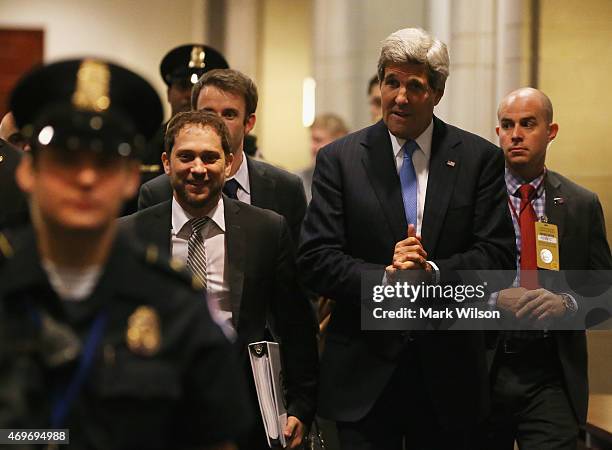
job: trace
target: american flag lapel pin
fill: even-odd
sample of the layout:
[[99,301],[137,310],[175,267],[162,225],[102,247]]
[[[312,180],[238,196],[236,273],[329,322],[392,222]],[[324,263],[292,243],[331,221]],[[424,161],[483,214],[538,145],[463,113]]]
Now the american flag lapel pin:
[[451,167],[455,167],[456,163],[456,162],[451,160],[447,160],[446,163],[447,166]]
[[556,205],[563,205],[565,203],[565,199],[562,197],[556,197],[553,199],[553,203]]

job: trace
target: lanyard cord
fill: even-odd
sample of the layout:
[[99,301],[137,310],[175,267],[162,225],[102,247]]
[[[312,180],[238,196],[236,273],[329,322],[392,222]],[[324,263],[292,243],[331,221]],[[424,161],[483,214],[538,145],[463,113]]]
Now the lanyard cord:
[[537,195],[537,193],[541,187],[546,177],[544,176],[533,192],[528,199],[528,200],[518,213],[517,212],[513,205],[509,194],[507,197],[508,204],[510,207],[511,211],[517,221],[520,225],[520,220],[519,216],[523,211],[533,200]]
[[62,428],[72,405],[78,396],[87,377],[92,367],[97,348],[103,336],[107,320],[107,314],[103,311],[97,315],[91,327],[84,346],[78,365],[69,383],[63,392],[60,391],[59,397],[53,404],[51,416],[51,428],[57,429]]

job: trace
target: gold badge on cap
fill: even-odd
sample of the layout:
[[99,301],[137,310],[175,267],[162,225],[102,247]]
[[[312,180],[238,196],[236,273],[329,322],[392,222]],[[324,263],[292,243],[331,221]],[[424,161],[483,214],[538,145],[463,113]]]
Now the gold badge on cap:
[[190,69],[191,68],[198,68],[203,69],[205,66],[205,52],[203,46],[193,46],[192,48],[190,61],[188,65]]
[[159,316],[155,309],[149,306],[139,306],[128,319],[128,326],[126,334],[126,340],[128,348],[134,353],[143,356],[153,356],[159,349],[161,341],[160,324]]
[[97,112],[105,111],[110,106],[109,89],[111,75],[108,65],[102,62],[90,59],[86,59],[81,63],[77,73],[77,77],[75,91],[72,97],[72,103],[74,107],[83,110]]

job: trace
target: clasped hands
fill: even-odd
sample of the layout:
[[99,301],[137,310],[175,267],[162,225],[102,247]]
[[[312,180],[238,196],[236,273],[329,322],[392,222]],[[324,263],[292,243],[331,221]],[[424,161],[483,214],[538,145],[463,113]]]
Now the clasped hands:
[[416,234],[416,229],[414,225],[410,224],[407,231],[407,238],[396,243],[392,263],[386,267],[386,272],[388,277],[393,277],[397,271],[404,270],[423,270],[429,274],[434,270],[427,261],[427,253],[424,249],[421,242],[421,236]]
[[522,287],[503,290],[499,292],[497,300],[497,307],[508,312],[512,313],[517,320],[525,322],[536,328],[540,328],[548,326],[553,320],[563,317],[567,310],[565,304],[561,295],[555,294],[545,289],[541,288],[533,290],[528,290]]

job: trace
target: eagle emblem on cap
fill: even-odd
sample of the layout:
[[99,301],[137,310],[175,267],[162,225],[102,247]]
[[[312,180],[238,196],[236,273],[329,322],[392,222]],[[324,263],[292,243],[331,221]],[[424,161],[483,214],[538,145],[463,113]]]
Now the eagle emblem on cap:
[[75,108],[88,111],[99,112],[105,111],[110,105],[109,91],[110,77],[110,70],[107,64],[103,62],[90,59],[85,59],[81,63],[77,73],[76,87],[72,99],[72,103]]
[[203,46],[193,46],[191,53],[191,57],[188,65],[190,69],[191,68],[195,68],[202,69],[205,67],[205,52]]

